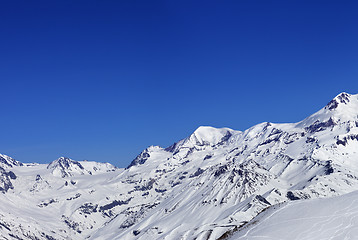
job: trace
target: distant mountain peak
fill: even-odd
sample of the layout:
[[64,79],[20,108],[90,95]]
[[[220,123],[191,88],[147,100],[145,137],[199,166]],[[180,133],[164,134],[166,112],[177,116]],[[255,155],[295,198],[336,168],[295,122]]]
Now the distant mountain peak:
[[127,169],[133,166],[141,165],[145,163],[148,158],[150,157],[152,152],[155,152],[165,150],[159,146],[150,146],[144,150],[128,165]]
[[64,169],[68,169],[72,166],[70,165],[77,165],[80,169],[84,169],[82,165],[78,162],[71,159],[67,157],[61,157],[51,162],[47,167],[48,169],[57,168],[55,167],[60,167]]
[[51,162],[47,167],[47,169],[52,169],[52,173],[55,175],[60,175],[58,176],[65,177],[72,176],[74,172],[81,173],[79,174],[84,174],[85,169],[84,168],[80,163],[69,158],[65,157],[61,157]]

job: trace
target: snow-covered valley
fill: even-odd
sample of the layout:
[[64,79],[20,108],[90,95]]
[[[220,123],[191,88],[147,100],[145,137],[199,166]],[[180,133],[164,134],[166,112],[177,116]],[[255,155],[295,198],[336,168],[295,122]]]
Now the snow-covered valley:
[[[358,189],[358,95],[341,93],[319,111],[300,122],[287,124],[261,123],[243,132],[226,128],[200,127],[188,137],[166,148],[151,146],[138,155],[126,169],[117,168],[107,163],[76,161],[62,157],[48,164],[33,164],[21,163],[5,155],[0,155],[0,236],[5,239],[196,239],[259,239],[263,235],[275,240],[279,233],[282,239],[312,239],[303,230],[312,233],[321,227],[332,229],[320,232],[348,237],[354,232],[355,215],[354,198]],[[286,238],[283,232],[289,230],[294,235]],[[307,224],[295,224],[304,218],[309,220]],[[293,223],[286,228],[282,227],[283,222]],[[338,220],[337,226],[333,229],[332,222]],[[300,228],[302,235],[295,234]],[[341,215],[336,213],[343,210]]]

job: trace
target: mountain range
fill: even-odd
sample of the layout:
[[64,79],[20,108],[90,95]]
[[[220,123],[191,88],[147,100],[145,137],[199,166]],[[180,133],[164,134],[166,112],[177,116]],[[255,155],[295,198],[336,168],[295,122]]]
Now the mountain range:
[[[275,239],[274,230],[264,232],[278,219],[293,219],[302,212],[295,211],[295,206],[312,210],[334,203],[336,213],[340,208],[339,203],[347,211],[355,206],[352,202],[358,188],[358,95],[342,93],[333,99],[322,109],[298,123],[277,124],[266,122],[254,126],[244,131],[238,131],[227,128],[200,127],[189,136],[168,147],[150,146],[142,152],[125,168],[118,168],[108,163],[77,161],[64,157],[55,160],[49,164],[21,163],[5,155],[0,155],[0,235],[4,239],[198,239],[250,239],[267,234],[267,239]],[[338,237],[352,235],[351,229]],[[285,221],[289,229],[290,221]]]

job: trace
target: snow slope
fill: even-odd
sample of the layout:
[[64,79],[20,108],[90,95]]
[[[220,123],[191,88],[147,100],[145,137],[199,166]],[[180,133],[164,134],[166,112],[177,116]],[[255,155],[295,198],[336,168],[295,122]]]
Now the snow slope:
[[0,197],[0,236],[9,239],[198,239],[223,239],[243,226],[248,226],[259,213],[288,202],[310,202],[314,199],[344,195],[358,190],[358,95],[342,93],[329,102],[324,108],[298,123],[278,124],[264,122],[242,132],[226,128],[200,127],[188,137],[166,148],[151,146],[138,155],[126,169],[119,169],[109,164],[74,160],[63,157],[48,164],[22,164],[8,157],[0,158],[0,189],[3,193]]
[[243,227],[228,239],[247,239],[254,240],[258,239],[277,240],[317,240],[330,239],[334,240],[349,239],[356,239],[358,234],[358,192],[356,191],[342,196],[322,199],[304,200],[295,201],[268,209],[257,217],[250,223]]

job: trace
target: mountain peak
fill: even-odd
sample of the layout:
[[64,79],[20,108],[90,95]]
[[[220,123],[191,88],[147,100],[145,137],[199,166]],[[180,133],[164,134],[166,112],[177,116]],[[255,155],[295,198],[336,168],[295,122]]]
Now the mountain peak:
[[78,165],[79,164],[78,162],[71,159],[67,157],[61,157],[53,161],[49,164],[47,168],[50,169],[58,167],[60,167],[64,169],[66,169],[70,168],[71,165],[74,164]]
[[0,154],[0,167],[6,168],[16,166],[23,166],[23,163],[20,162],[6,155],[2,154]]
[[198,147],[213,146],[217,144],[221,144],[225,142],[230,139],[233,134],[241,132],[239,131],[235,131],[231,129],[227,128],[216,128],[208,126],[200,126],[188,137],[172,145],[166,149],[166,151],[173,152],[177,152],[181,149],[189,149],[194,147]]
[[335,97],[324,109],[332,114],[332,117],[342,121],[342,122],[351,121],[356,121],[358,118],[358,94],[354,95],[343,92]]
[[[353,95],[343,92],[342,92],[333,99],[326,105],[325,109],[332,110],[337,109],[338,106],[343,104],[347,105],[351,100],[352,96],[356,96],[357,95]],[[356,98],[355,100],[357,100]]]
[[128,165],[127,169],[133,166],[140,165],[144,164],[150,157],[153,151],[154,152],[158,152],[163,151],[163,148],[162,148],[158,146],[152,146],[154,145],[150,146],[144,150]]
[[318,122],[326,122],[331,120],[336,123],[343,122],[353,122],[358,120],[358,94],[354,95],[343,92],[334,97],[324,108],[313,114],[297,124],[297,126],[302,126],[307,127]]
[[84,167],[78,162],[66,157],[61,157],[51,162],[47,167],[47,169],[52,169],[52,173],[55,175],[58,175],[62,177],[72,176],[72,173],[75,172],[83,174],[84,170]]
[[213,145],[218,143],[223,140],[223,138],[231,136],[234,131],[234,130],[227,128],[216,128],[208,126],[200,126],[189,136],[188,140],[193,143],[199,145]]

